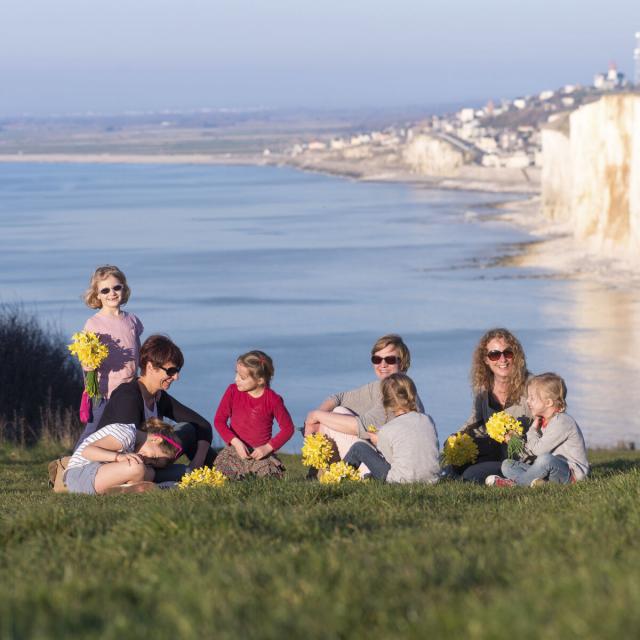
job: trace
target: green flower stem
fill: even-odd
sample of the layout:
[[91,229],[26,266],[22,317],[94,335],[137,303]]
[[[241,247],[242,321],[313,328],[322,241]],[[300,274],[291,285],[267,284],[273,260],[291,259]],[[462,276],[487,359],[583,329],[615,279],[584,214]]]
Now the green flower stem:
[[85,382],[85,390],[90,397],[95,399],[100,400],[102,396],[101,395],[99,389],[96,370],[92,370],[87,372],[86,371]]
[[507,453],[509,459],[516,459],[523,453],[524,449],[524,440],[521,436],[517,435],[512,435],[508,442]]

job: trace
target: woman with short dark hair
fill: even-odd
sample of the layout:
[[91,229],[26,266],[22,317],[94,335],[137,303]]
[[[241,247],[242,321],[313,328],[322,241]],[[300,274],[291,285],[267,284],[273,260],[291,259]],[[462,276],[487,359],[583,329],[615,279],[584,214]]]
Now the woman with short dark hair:
[[[140,376],[127,383],[123,383],[115,390],[106,406],[98,427],[98,429],[113,423],[134,424],[138,430],[146,420],[152,417],[167,418],[176,423],[175,432],[190,462],[190,468],[197,468],[204,465],[211,466],[216,452],[211,448],[212,430],[210,423],[196,412],[182,404],[166,392],[177,379],[184,363],[184,357],[178,346],[167,336],[155,334],[146,339],[140,350]],[[159,470],[156,476],[163,480],[174,479],[184,472],[180,465],[173,465],[176,469]]]

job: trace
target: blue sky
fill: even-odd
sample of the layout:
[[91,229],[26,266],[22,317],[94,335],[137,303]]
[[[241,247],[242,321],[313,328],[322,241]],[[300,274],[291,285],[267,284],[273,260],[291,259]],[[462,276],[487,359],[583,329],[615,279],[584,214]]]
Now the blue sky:
[[636,0],[539,0],[527,4],[511,0],[395,0],[389,3],[376,0],[100,0],[5,0],[0,19],[0,114],[69,112],[211,107],[339,107],[423,105],[467,100],[474,101],[527,94],[573,82],[590,83],[594,72],[605,69],[611,59],[631,78],[634,32],[640,30],[640,2]]

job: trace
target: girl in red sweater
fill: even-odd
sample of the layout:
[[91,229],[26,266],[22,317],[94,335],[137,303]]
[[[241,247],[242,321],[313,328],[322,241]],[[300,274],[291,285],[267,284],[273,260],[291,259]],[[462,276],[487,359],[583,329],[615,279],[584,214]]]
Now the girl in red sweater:
[[[269,387],[274,373],[273,361],[265,352],[254,350],[240,356],[237,360],[235,382],[228,387],[221,400],[214,418],[215,428],[227,446],[218,454],[214,466],[231,479],[240,479],[249,474],[282,478],[285,468],[275,454],[294,434],[294,425],[282,398]],[[272,437],[273,419],[279,424],[279,432]]]

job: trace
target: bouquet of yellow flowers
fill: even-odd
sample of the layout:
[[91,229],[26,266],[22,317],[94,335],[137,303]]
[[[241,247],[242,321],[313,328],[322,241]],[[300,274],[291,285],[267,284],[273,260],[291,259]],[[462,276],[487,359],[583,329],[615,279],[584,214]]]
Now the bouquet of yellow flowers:
[[72,338],[73,342],[68,347],[69,351],[78,358],[81,364],[86,371],[85,376],[85,391],[90,398],[101,398],[98,384],[96,371],[109,354],[109,350],[107,346],[101,342],[99,338],[94,332],[83,331],[73,334]]
[[486,429],[489,436],[499,443],[503,443],[507,434],[511,434],[508,443],[508,458],[514,458],[520,454],[524,448],[524,441],[522,437],[523,429],[521,422],[509,414],[505,411],[500,411],[493,414],[486,423]]
[[469,434],[465,433],[457,433],[450,436],[445,442],[443,450],[443,462],[447,465],[459,467],[469,464],[473,464],[477,460],[479,452],[477,444]]
[[178,484],[179,488],[184,489],[196,486],[210,486],[219,487],[224,485],[228,479],[222,472],[214,468],[203,467],[201,468],[195,469],[183,476]]
[[344,481],[353,481],[355,482],[362,481],[358,470],[343,461],[339,461],[331,464],[320,478],[320,483],[327,484],[338,484]]
[[326,469],[329,465],[331,459],[333,455],[333,446],[329,439],[324,435],[316,432],[305,437],[302,449],[302,461],[305,466],[309,466],[319,470]]

